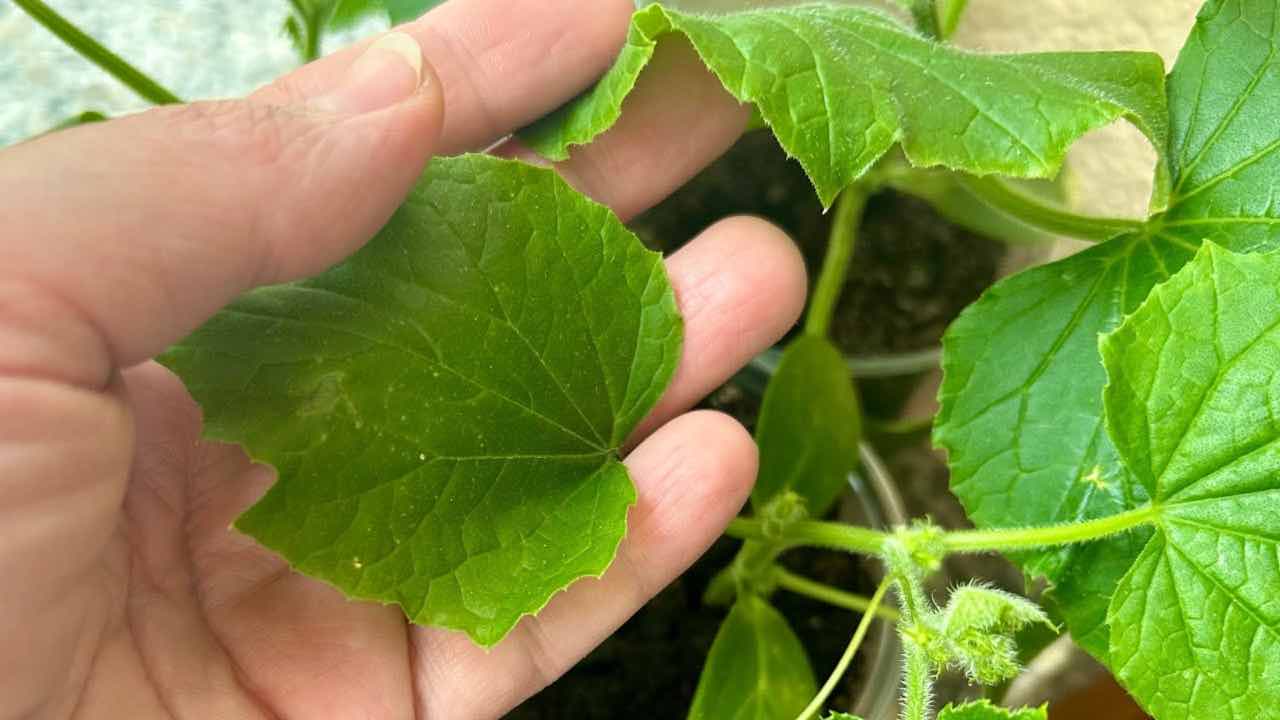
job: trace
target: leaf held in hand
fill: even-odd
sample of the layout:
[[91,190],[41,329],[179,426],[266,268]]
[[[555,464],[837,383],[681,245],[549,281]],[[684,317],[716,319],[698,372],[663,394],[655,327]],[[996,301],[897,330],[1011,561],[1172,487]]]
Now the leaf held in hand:
[[437,159],[378,236],[344,263],[311,280],[253,291],[226,308],[163,358],[203,407],[208,437],[242,444],[253,458],[275,466],[281,479],[236,525],[281,554],[297,569],[336,585],[350,596],[400,604],[413,621],[464,630],[483,645],[495,644],[523,615],[538,611],[552,595],[578,578],[603,573],[618,546],[636,493],[616,451],[664,390],[680,356],[682,327],[663,265],[606,209],[573,192],[553,171],[484,156]]

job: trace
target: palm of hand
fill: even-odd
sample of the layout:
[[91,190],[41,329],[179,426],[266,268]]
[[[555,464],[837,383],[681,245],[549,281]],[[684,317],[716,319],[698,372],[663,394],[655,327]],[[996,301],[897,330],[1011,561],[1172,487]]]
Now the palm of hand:
[[[321,60],[244,101],[168,109],[47,137],[0,152],[0,218],[7,226],[0,253],[0,717],[266,717],[481,718],[498,716],[563,673],[705,549],[744,502],[755,473],[754,447],[737,423],[712,413],[680,414],[790,327],[803,305],[804,269],[794,248],[777,230],[756,219],[734,219],[715,225],[666,262],[686,323],[685,352],[668,393],[635,435],[626,462],[640,491],[618,559],[602,579],[577,582],[490,652],[478,649],[462,634],[408,626],[399,608],[349,601],[331,587],[302,576],[228,525],[273,483],[274,474],[232,446],[201,442],[199,411],[175,377],[148,360],[245,289],[317,273],[357,249],[388,217],[431,155],[482,147],[570,98],[594,78],[617,51],[632,5],[628,0],[583,4],[570,0],[510,4],[504,0],[454,0],[405,30],[434,64],[439,78],[392,107],[383,107],[409,74],[382,74],[355,115],[322,116],[290,105],[323,92],[352,67],[360,47]],[[615,130],[558,168],[571,183],[627,217],[656,202],[726,148],[740,133],[747,116],[685,47],[660,52]],[[670,92],[696,102],[668,103]],[[498,71],[520,66],[520,78]]]

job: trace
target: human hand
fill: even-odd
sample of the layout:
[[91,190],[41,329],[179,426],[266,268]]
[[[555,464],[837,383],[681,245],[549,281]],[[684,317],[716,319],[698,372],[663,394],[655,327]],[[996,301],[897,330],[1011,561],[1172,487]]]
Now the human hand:
[[[149,360],[243,291],[318,273],[353,252],[385,222],[433,155],[483,148],[577,94],[605,69],[622,43],[632,2],[455,0],[399,32],[313,63],[243,100],[158,109],[138,116],[51,135],[0,152],[0,650],[0,717],[470,718],[497,717],[557,677],[680,572],[715,539],[746,498],[755,475],[755,446],[736,422],[711,412],[681,413],[791,326],[801,309],[806,279],[796,250],[779,231],[759,220],[739,218],[716,224],[666,262],[686,324],[685,354],[666,396],[636,434],[626,461],[640,494],[616,561],[602,579],[579,581],[489,652],[457,633],[409,626],[398,608],[349,601],[326,584],[292,573],[284,561],[227,526],[275,480],[271,469],[253,464],[234,446],[199,441],[199,411],[175,377]],[[615,129],[558,168],[571,183],[628,218],[666,195],[736,140],[748,117],[685,46],[663,49]],[[497,153],[524,154],[509,141]]]

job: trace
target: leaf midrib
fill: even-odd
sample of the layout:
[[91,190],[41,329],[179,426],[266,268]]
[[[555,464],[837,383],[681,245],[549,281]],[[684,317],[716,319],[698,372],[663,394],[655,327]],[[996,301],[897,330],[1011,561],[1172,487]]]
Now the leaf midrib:
[[303,326],[320,328],[335,334],[343,334],[366,341],[375,346],[404,354],[429,366],[444,370],[479,389],[505,401],[580,441],[587,447],[602,453],[609,453],[618,449],[601,447],[574,431],[531,407],[462,373],[438,360],[429,357],[413,349],[392,342],[384,338],[379,338],[346,328],[334,326],[324,323],[250,311],[230,305],[221,312],[240,315],[261,320],[291,323]]

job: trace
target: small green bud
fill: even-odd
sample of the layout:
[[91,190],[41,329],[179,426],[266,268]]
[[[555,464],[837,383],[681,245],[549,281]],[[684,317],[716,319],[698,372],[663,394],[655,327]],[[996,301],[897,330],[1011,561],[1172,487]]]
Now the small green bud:
[[765,538],[773,540],[781,539],[795,523],[805,520],[809,517],[805,499],[793,491],[786,491],[772,498],[760,511],[761,530]]

